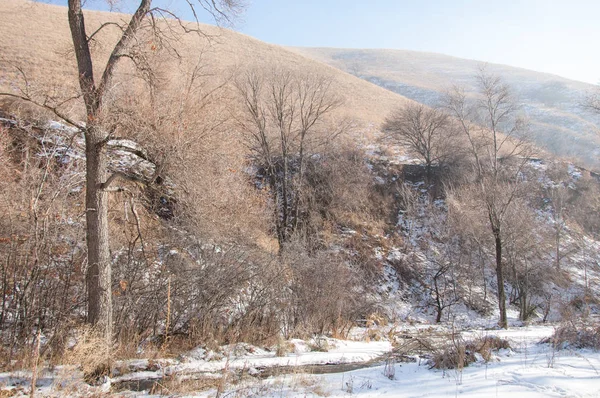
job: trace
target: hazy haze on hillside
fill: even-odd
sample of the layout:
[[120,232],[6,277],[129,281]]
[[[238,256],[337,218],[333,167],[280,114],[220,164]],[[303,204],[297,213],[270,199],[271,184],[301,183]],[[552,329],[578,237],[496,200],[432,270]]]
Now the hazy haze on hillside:
[[[600,13],[600,2],[593,0],[572,0],[485,1],[471,0],[457,2],[430,0],[418,2],[381,0],[375,2],[332,0],[321,2],[313,0],[298,2],[270,0],[251,1],[244,18],[235,25],[242,32],[267,42],[287,46],[402,49],[440,53],[459,57],[504,64],[550,73],[593,84],[600,82],[600,55],[592,50],[594,38],[600,37],[600,27],[597,23],[597,17]],[[88,0],[87,8],[108,9],[107,2],[126,12],[132,12],[134,4],[128,1]],[[183,0],[162,0],[157,3],[179,10],[189,20],[194,19]],[[55,4],[66,4],[66,0],[41,0]],[[211,19],[200,14],[200,21],[210,23]]]
[[404,96],[430,106],[438,105],[446,90],[453,85],[465,86],[468,92],[476,91],[474,78],[480,67],[485,65],[487,71],[499,76],[509,84],[524,112],[531,122],[532,138],[536,144],[558,155],[575,158],[594,168],[599,168],[600,139],[598,132],[600,117],[582,107],[586,94],[595,89],[593,85],[562,78],[558,76],[502,65],[492,64],[431,53],[397,50],[366,50],[319,48],[294,48],[297,52],[333,66]]

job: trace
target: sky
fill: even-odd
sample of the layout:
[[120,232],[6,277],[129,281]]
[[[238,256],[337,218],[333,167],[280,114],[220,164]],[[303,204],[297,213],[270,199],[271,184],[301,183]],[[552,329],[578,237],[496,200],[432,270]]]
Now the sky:
[[[236,22],[234,29],[269,43],[291,46],[354,48],[384,48],[433,52],[487,62],[504,64],[553,74],[594,84],[600,83],[600,0],[354,0],[247,0],[246,12]],[[162,6],[168,6],[181,12],[185,19],[193,19],[184,0],[154,0]],[[107,0],[87,0],[87,8],[107,9]],[[136,1],[122,0],[118,6],[122,11],[132,11]],[[66,0],[43,0],[55,4],[66,4]],[[212,22],[208,15],[199,15],[202,22]]]

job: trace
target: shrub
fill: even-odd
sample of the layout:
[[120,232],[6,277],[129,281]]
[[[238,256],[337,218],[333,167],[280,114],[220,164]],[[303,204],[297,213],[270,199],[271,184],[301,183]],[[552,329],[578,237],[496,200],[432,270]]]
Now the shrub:
[[600,324],[596,323],[581,323],[568,323],[557,328],[552,336],[542,341],[542,342],[551,344],[555,349],[574,348],[580,349],[583,348],[590,348],[596,350],[600,350]]
[[508,340],[495,336],[486,336],[466,342],[459,338],[453,336],[452,343],[445,346],[440,350],[435,352],[430,362],[431,368],[440,369],[461,369],[478,360],[475,354],[480,354],[486,362],[492,360],[492,353],[500,349],[507,349],[511,348]]

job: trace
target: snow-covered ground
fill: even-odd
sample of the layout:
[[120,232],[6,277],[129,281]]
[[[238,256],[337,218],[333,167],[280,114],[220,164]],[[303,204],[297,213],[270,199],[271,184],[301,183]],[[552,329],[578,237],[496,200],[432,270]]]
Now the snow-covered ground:
[[[253,381],[246,384],[233,386],[226,393],[236,396],[301,397],[310,396],[345,396],[354,395],[368,397],[386,396],[391,397],[444,397],[448,396],[477,397],[600,397],[600,353],[585,350],[571,351],[567,350],[555,351],[547,344],[539,344],[540,340],[551,335],[555,329],[548,326],[535,326],[511,329],[506,331],[470,331],[473,336],[494,335],[508,339],[513,349],[499,351],[489,363],[481,360],[460,371],[431,369],[425,360],[416,359],[415,363],[394,363],[392,372],[388,364],[346,372],[321,375],[283,375],[258,382]],[[197,394],[204,397],[214,396],[215,391],[208,391]]]
[[[218,353],[201,349],[193,350],[176,360],[155,361],[163,364],[154,370],[147,370],[148,360],[129,361],[128,366],[134,371],[113,378],[103,386],[94,389],[77,382],[81,389],[65,388],[65,370],[46,371],[42,373],[38,390],[40,396],[63,396],[75,393],[85,395],[102,392],[110,395],[110,383],[114,388],[125,381],[150,380],[168,377],[179,379],[182,386],[190,379],[197,379],[199,375],[216,381],[213,386],[228,373],[221,396],[236,397],[256,396],[279,397],[333,396],[396,397],[600,397],[600,353],[589,350],[556,350],[540,341],[554,333],[554,326],[529,326],[503,330],[469,330],[462,333],[463,340],[492,336],[504,338],[510,342],[511,348],[495,351],[488,362],[478,355],[478,361],[461,370],[433,370],[425,356],[411,355],[412,362],[398,362],[384,359],[393,347],[388,341],[346,341],[327,339],[328,352],[311,351],[310,345],[300,340],[291,340],[290,345],[296,351],[277,357],[274,352],[243,344],[225,347]],[[12,392],[28,393],[27,382],[31,373],[9,374],[0,374],[0,386],[21,383],[26,386]],[[214,387],[201,391],[182,389],[186,394],[169,391],[168,396],[215,397],[218,391]],[[147,391],[120,391],[114,396],[139,397],[156,396]],[[424,333],[432,328],[424,325],[420,327],[401,327],[395,333]],[[326,374],[308,374],[306,365],[326,365],[330,366],[334,373],[318,368]],[[343,364],[363,362],[365,367],[343,372]],[[279,367],[279,371],[270,373],[277,376],[257,377],[266,369],[273,369]],[[244,372],[245,377],[239,377],[240,370]]]

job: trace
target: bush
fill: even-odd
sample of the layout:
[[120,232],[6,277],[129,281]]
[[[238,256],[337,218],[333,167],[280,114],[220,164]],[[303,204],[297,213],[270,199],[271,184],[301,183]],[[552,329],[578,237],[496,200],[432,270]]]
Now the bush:
[[495,336],[487,336],[466,342],[462,341],[462,339],[453,337],[453,341],[440,350],[434,353],[433,358],[429,361],[431,368],[447,370],[448,369],[461,369],[478,360],[475,354],[480,354],[483,359],[488,363],[492,358],[492,353],[500,349],[507,349],[511,348],[508,340]]
[[485,337],[474,340],[468,343],[466,348],[469,351],[480,353],[485,361],[491,361],[493,351],[497,351],[500,349],[511,349],[510,344],[507,339],[503,339],[497,336],[485,336]]
[[596,350],[600,350],[600,324],[596,323],[568,323],[557,328],[552,336],[542,341],[542,343],[549,343],[556,349],[575,348],[579,349],[586,348],[590,348]]

